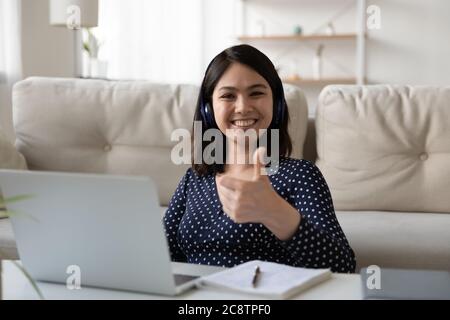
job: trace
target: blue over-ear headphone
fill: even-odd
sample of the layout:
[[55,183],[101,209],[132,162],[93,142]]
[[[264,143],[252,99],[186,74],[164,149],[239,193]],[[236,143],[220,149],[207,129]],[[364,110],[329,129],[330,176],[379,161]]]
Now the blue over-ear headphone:
[[279,99],[276,114],[277,112],[277,115],[274,123],[275,123],[276,126],[281,127],[281,124],[282,126],[284,120],[285,114],[287,107],[287,102],[286,102],[283,90],[282,88],[281,93],[281,99]]
[[[202,96],[202,98],[200,108],[200,112],[205,125],[206,125],[211,128],[212,127],[217,127],[213,114],[212,109],[209,103],[205,103]],[[282,94],[282,98],[278,101],[277,105],[276,116],[274,120],[274,124],[279,127],[283,122],[285,111],[286,107],[287,109],[287,104],[284,95],[283,91]]]
[[200,111],[202,118],[203,121],[206,126],[210,128],[217,128],[217,126],[213,115],[212,110],[209,103],[205,103],[202,96],[203,96],[202,92],[201,94]]

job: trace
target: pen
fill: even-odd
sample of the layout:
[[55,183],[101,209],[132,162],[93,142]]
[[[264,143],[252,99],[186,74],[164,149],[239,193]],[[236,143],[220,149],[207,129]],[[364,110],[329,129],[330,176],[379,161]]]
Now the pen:
[[260,267],[257,265],[255,268],[252,281],[252,286],[255,288],[257,284],[257,282],[259,278],[261,271],[260,272]]

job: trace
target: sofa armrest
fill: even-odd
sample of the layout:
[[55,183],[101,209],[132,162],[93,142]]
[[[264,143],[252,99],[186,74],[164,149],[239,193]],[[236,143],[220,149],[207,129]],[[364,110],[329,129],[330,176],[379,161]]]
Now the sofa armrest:
[[27,165],[24,157],[14,146],[7,138],[0,128],[0,169],[27,169]]

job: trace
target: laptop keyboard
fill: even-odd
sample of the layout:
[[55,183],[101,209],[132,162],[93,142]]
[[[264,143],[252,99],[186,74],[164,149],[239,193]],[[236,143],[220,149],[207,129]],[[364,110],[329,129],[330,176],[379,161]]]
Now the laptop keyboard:
[[174,277],[176,286],[183,284],[187,282],[195,279],[199,277],[197,276],[193,276],[177,274],[174,274]]

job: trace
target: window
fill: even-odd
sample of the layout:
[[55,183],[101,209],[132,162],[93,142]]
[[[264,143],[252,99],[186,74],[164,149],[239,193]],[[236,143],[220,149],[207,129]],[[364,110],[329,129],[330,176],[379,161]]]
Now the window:
[[198,83],[202,76],[202,0],[127,0],[100,0],[99,11],[99,27],[93,30],[100,42],[99,59],[108,61],[107,77],[115,79],[143,79],[157,82],[176,83]]

